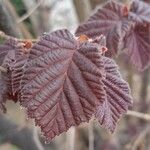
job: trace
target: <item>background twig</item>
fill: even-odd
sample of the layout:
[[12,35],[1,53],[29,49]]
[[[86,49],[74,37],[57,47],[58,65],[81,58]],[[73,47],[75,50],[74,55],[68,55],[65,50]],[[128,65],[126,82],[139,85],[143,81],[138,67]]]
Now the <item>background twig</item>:
[[137,150],[139,145],[141,144],[141,141],[142,143],[144,139],[146,135],[146,133],[147,135],[150,130],[150,126],[148,125],[139,135],[136,139],[135,142],[134,142],[132,147],[131,150]]
[[27,19],[41,4],[46,0],[40,0],[36,5],[27,12],[28,13],[22,16],[22,17],[17,20],[18,23],[20,23]]
[[150,121],[150,115],[148,114],[138,112],[134,111],[129,111],[128,110],[127,115],[135,117],[146,120],[146,121]]

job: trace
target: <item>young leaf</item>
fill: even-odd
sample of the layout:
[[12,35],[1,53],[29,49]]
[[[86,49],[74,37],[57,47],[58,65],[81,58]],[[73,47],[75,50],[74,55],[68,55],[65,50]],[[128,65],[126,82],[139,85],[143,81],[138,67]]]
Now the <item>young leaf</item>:
[[121,76],[118,70],[118,66],[116,64],[112,59],[105,57],[103,57],[102,60],[103,61],[106,73],[106,78],[103,79],[103,82],[105,86],[106,96],[106,98],[102,105],[99,105],[95,115],[98,120],[100,123],[102,125],[111,132],[113,132],[115,128],[119,118],[121,117],[121,115],[127,111],[129,106],[131,105],[132,101],[130,94],[130,91],[127,82],[124,81]]
[[72,34],[67,30],[59,30],[43,36],[38,43],[37,43],[32,47],[28,61],[26,65],[24,73],[21,84],[21,105],[27,108],[28,113],[29,117],[34,118],[37,125],[39,125],[44,134],[49,140],[67,130],[72,126],[76,126],[83,122],[88,122],[91,117],[94,113],[97,106],[101,104],[104,100],[105,93],[104,92],[103,85],[101,80],[103,75],[103,66],[100,60],[101,60],[100,49],[97,48],[98,44],[94,43],[90,43],[87,41],[79,41],[75,40]]
[[118,49],[119,51],[121,45],[122,39],[125,35],[127,31],[131,28],[131,24],[133,24],[126,19],[126,15],[124,14],[124,10],[125,6],[121,4],[114,1],[111,1],[107,3],[94,14],[84,23],[79,26],[76,31],[76,35],[79,36],[80,34],[84,34],[88,36],[90,38],[94,38],[101,35],[102,34],[106,36],[106,40],[107,44],[106,45],[109,50],[106,54],[106,55],[110,56],[115,55],[118,53]]
[[150,24],[146,24],[148,25],[139,25],[134,28],[125,38],[124,40],[125,44],[125,48],[128,50],[126,51],[132,64],[134,64],[138,70],[142,70],[141,71],[149,67],[150,63]]

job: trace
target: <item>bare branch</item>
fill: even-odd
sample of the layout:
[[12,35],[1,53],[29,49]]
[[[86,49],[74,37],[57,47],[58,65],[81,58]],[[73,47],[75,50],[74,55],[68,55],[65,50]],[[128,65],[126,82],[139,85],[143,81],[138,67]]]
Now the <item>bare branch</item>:
[[134,142],[132,147],[131,150],[137,150],[139,145],[141,144],[141,141],[142,143],[144,139],[146,135],[146,133],[147,135],[150,130],[150,126],[148,125],[139,135],[136,139],[135,142]]
[[20,18],[16,21],[19,23],[20,23],[27,19],[41,4],[46,0],[40,0],[36,5],[27,12],[27,14],[25,14]]
[[138,118],[148,121],[150,121],[150,114],[147,114],[134,111],[128,111],[127,114],[129,116],[137,117]]
[[[0,31],[0,38],[4,39],[5,40],[12,38],[15,38],[13,37],[11,36],[6,34],[2,31]],[[20,39],[16,38],[18,41],[22,42],[27,40],[33,42],[37,42],[39,40],[37,39]]]
[[[8,11],[10,16],[11,16],[11,20],[12,18],[14,23],[13,26],[13,27],[9,29],[5,30],[4,31],[9,34],[15,36],[17,35],[11,34],[9,32],[10,29],[12,30],[13,33],[13,30],[19,29],[20,30],[19,34],[20,35],[16,37],[19,37],[32,38],[32,36],[30,32],[28,31],[27,26],[23,23],[17,24],[16,20],[17,21],[19,16],[18,15],[13,5],[12,6],[12,2],[10,0],[4,1],[6,0],[1,1],[3,2],[3,6],[1,7],[6,6],[6,10]],[[7,24],[9,23],[5,21],[4,23]]]
[[77,14],[78,20],[79,22],[83,22],[86,18],[87,20],[88,15],[89,16],[91,9],[90,3],[89,0],[83,1],[85,0],[73,0],[74,6]]
[[0,38],[5,39],[9,39],[11,37],[7,35],[2,31],[0,31]]
[[16,17],[15,19],[14,11],[13,10],[8,8],[9,7],[7,3],[8,3],[8,1],[2,0],[0,0],[0,29],[4,31],[13,36],[20,37],[22,37],[22,34],[20,28],[15,21]]
[[0,72],[5,72],[6,74],[7,70],[7,69],[1,66],[0,67]]

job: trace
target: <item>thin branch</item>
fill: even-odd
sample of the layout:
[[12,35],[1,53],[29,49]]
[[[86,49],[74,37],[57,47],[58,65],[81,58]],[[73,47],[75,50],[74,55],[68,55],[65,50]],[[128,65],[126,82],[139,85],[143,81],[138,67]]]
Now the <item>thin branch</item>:
[[137,117],[138,118],[148,121],[150,121],[150,114],[147,114],[134,111],[128,111],[127,114],[129,116]]
[[3,31],[0,31],[0,38],[5,39],[9,39],[11,36],[6,35]]
[[[3,40],[7,40],[11,38],[15,38],[13,37],[11,36],[6,34],[2,31],[0,31],[0,38],[5,39]],[[22,42],[27,40],[33,42],[33,43],[38,41],[38,39],[20,39],[16,38],[18,41]]]
[[20,18],[17,20],[17,23],[20,23],[27,19],[41,4],[46,0],[40,0],[38,3],[25,14]]
[[150,130],[150,126],[148,125],[139,135],[136,139],[132,146],[132,150],[137,150],[139,145],[140,145],[140,144],[144,139],[146,135],[146,133],[147,135]]
[[22,35],[20,27],[16,22],[16,15],[15,13],[13,8],[12,10],[11,4],[8,2],[10,1],[0,0],[0,29],[7,33],[8,34],[13,35],[11,36],[22,37]]
[[[19,17],[16,11],[16,10],[12,4],[13,3],[9,0],[4,1],[4,0],[3,1],[3,5],[7,6],[6,7],[6,9],[9,13],[9,14],[13,20],[14,24],[13,23],[13,27],[12,29],[10,28],[4,31],[9,34],[10,33],[8,31],[13,29],[13,30],[12,32],[17,29],[21,30],[20,31],[19,34],[20,35],[16,37],[19,37],[32,38],[32,36],[30,32],[28,31],[27,26],[23,23],[17,24],[17,21]],[[9,23],[5,21],[5,24],[7,24]],[[11,35],[15,36],[14,35],[14,34],[10,34]]]
[[7,70],[7,69],[1,66],[0,67],[0,72],[5,72],[6,74]]

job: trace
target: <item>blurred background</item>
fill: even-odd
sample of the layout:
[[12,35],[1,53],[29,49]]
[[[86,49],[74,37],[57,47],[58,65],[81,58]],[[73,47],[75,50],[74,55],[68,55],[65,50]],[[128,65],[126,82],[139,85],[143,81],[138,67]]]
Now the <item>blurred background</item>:
[[[45,143],[40,132],[40,129],[34,127],[33,121],[28,119],[24,109],[10,101],[11,102],[7,102],[7,114],[0,114],[0,150],[150,150],[150,121],[130,115],[124,115],[118,124],[118,125],[114,134],[109,133],[98,124],[98,122],[91,120],[89,124],[84,124],[76,128],[72,127],[67,133],[64,133],[58,137],[54,138],[50,143]],[[0,31],[2,31],[9,35],[19,38],[32,39],[37,38],[45,32],[50,32],[62,28],[67,28],[73,33],[78,25],[89,17],[92,13],[94,11],[106,2],[106,0],[0,0]],[[127,80],[131,88],[134,101],[132,110],[148,114],[150,114],[150,70],[149,68],[143,72],[139,72],[129,63],[126,55],[122,53],[116,60],[117,63],[125,80]],[[119,1],[123,3],[128,0]]]

